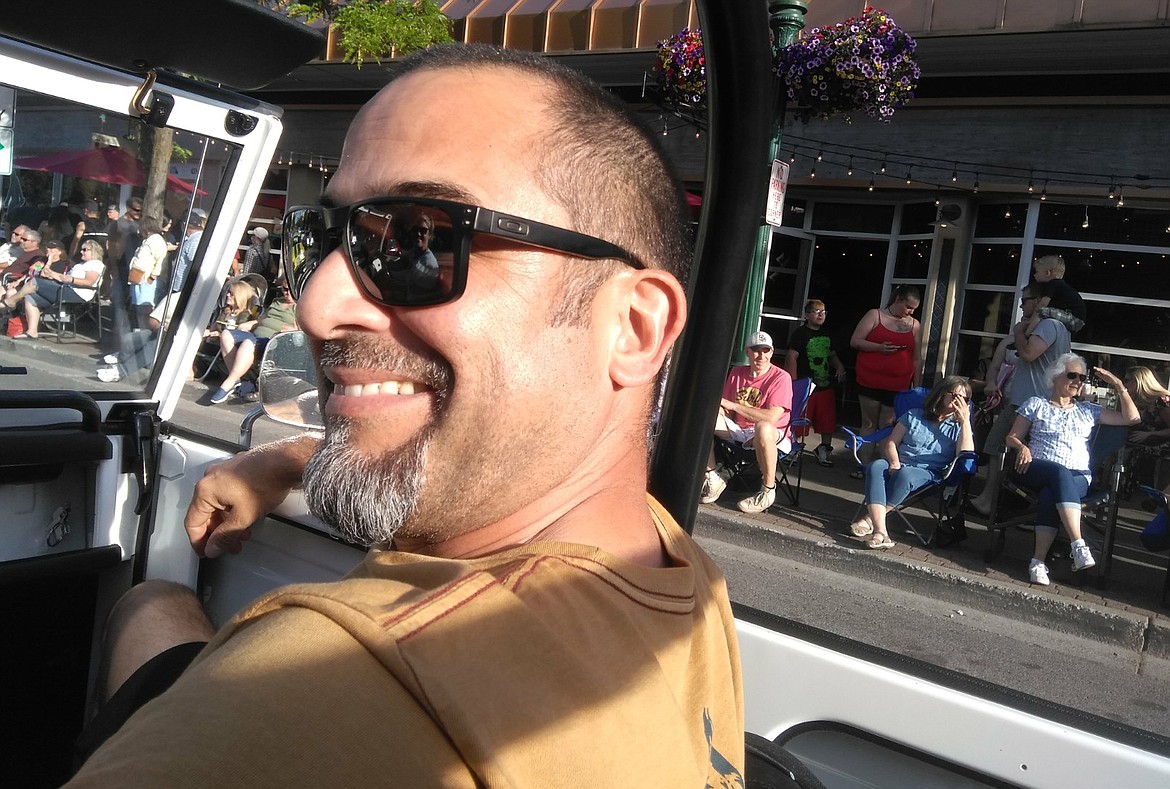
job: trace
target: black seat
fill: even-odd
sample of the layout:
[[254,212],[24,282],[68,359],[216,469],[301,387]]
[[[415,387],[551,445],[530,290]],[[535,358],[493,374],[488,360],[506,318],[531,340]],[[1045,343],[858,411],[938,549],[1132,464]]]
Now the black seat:
[[745,739],[744,781],[746,789],[825,789],[823,784],[800,759],[780,745],[757,734],[746,732]]

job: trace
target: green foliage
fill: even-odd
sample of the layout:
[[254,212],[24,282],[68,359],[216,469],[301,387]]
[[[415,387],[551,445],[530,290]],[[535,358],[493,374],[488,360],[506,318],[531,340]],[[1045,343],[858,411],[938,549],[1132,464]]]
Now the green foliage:
[[309,23],[323,19],[335,25],[340,34],[339,42],[346,61],[361,65],[367,58],[377,62],[393,53],[401,55],[436,44],[451,42],[450,23],[433,0],[312,0],[308,2],[292,2],[288,0],[258,0],[263,4]]
[[184,148],[175,142],[172,146],[172,154],[173,158],[181,162],[189,161],[193,154],[192,150]]
[[379,62],[381,57],[389,57],[393,49],[401,56],[435,44],[452,42],[449,30],[450,23],[433,0],[354,0],[335,11],[334,21],[341,33],[339,42],[347,60],[360,66],[367,58]]

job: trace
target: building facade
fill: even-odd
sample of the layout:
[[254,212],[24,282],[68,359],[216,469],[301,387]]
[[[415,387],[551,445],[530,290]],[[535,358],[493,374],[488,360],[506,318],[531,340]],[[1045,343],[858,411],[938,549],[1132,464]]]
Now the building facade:
[[[1170,0],[892,0],[881,6],[917,39],[923,77],[916,99],[886,124],[864,117],[841,121],[784,122],[782,153],[792,165],[784,225],[774,232],[763,304],[750,305],[765,329],[782,339],[795,325],[806,297],[828,302],[831,326],[843,347],[864,310],[884,303],[894,283],[916,283],[923,291],[922,319],[928,341],[928,372],[974,375],[1019,314],[1018,291],[1029,279],[1032,259],[1053,252],[1066,258],[1068,280],[1087,300],[1088,326],[1074,336],[1074,347],[1115,370],[1135,362],[1170,372],[1170,57]],[[690,191],[701,195],[706,151],[705,129],[657,104],[652,73],[656,41],[699,22],[691,0],[448,0],[443,6],[460,41],[493,43],[547,54],[582,70],[627,100],[662,139]],[[341,138],[352,112],[386,81],[394,63],[354,66],[326,61],[306,66],[257,95],[286,107],[286,144],[293,159],[288,191],[311,190],[340,151]],[[859,14],[865,5],[858,0],[810,0],[805,30]]]

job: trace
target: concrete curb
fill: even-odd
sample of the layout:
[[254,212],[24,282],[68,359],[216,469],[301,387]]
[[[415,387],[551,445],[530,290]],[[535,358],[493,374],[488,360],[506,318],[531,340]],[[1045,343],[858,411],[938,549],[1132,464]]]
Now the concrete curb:
[[1170,659],[1170,628],[1143,615],[1108,609],[1081,601],[1071,601],[1007,584],[999,583],[961,571],[917,564],[896,555],[852,548],[786,528],[780,524],[767,523],[723,510],[700,508],[694,529],[697,535],[768,553],[841,574],[848,575],[1060,632],[1112,645],[1157,658]]

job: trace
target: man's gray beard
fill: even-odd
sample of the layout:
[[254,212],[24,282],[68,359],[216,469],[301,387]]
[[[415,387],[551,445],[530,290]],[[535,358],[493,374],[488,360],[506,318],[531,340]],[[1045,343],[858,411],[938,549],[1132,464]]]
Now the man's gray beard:
[[429,429],[422,431],[401,447],[381,455],[369,456],[357,452],[349,442],[349,423],[343,419],[332,424],[320,446],[307,464],[304,475],[304,493],[312,513],[336,529],[349,540],[366,545],[387,544],[417,509],[424,471],[425,455],[430,435]]

